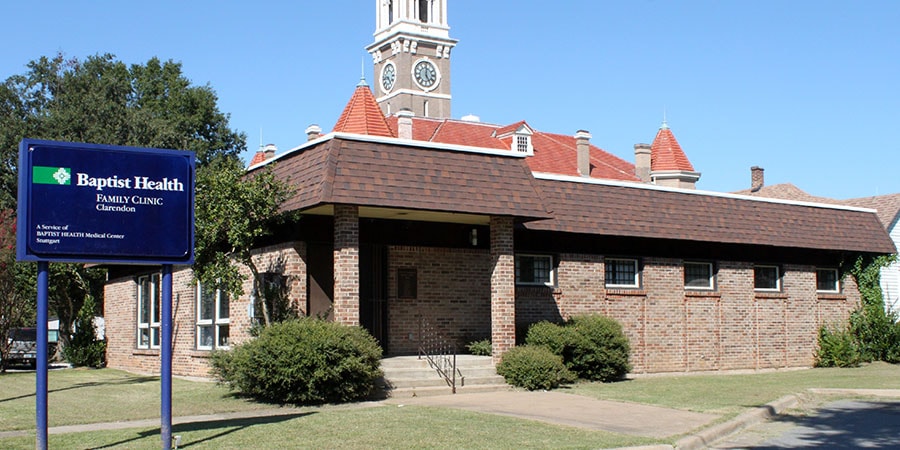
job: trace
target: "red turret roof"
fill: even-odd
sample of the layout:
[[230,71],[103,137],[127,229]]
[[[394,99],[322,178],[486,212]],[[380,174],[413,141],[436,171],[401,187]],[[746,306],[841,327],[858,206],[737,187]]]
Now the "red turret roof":
[[266,160],[267,159],[264,151],[260,150],[258,151],[257,151],[252,159],[249,164],[248,167],[262,162]]
[[366,83],[361,80],[334,127],[333,132],[339,132],[368,135],[390,137],[396,136],[387,125],[385,118],[373,94]]
[[651,146],[651,171],[673,171],[694,172],[694,168],[681,148],[665,121],[660,128]]

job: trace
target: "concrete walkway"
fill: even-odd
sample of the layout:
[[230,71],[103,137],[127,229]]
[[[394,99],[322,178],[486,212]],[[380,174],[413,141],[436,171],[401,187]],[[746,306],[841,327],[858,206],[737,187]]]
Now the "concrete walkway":
[[555,391],[500,391],[481,393],[449,395],[386,400],[390,403],[412,405],[446,407],[534,420],[555,424],[639,436],[658,438],[681,435],[715,421],[720,416],[640,404],[609,401]]

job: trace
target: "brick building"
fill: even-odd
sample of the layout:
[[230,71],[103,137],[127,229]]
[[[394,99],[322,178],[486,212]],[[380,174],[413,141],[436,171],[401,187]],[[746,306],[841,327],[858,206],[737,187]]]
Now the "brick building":
[[[812,365],[819,325],[843,322],[860,301],[856,285],[842,270],[859,255],[895,252],[894,246],[873,210],[840,205],[760,198],[693,189],[699,177],[665,122],[651,145],[636,144],[633,164],[592,145],[586,130],[569,136],[537,131],[524,121],[504,126],[449,118],[450,50],[456,42],[447,35],[446,1],[379,1],[375,42],[369,46],[379,78],[378,97],[364,82],[358,85],[331,134],[310,126],[306,142],[284,153],[259,152],[248,171],[269,167],[295,189],[282,208],[300,213],[297,220],[281,227],[255,253],[265,281],[279,288],[300,312],[367,328],[390,355],[415,353],[426,335],[440,334],[461,348],[470,341],[490,337],[496,357],[520,341],[529,324],[542,320],[558,321],[577,313],[603,313],[621,321],[631,342],[634,373],[797,367]],[[174,274],[174,373],[204,376],[210,351],[245,341],[259,306],[248,294],[231,300],[214,289],[192,285],[189,267]],[[109,366],[143,372],[157,371],[159,338],[158,276],[153,268],[113,267],[105,290]]]

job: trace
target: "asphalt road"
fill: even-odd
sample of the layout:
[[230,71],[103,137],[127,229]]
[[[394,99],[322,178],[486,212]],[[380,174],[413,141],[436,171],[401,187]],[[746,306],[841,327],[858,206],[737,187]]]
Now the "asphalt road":
[[731,438],[712,447],[716,449],[772,449],[797,448],[857,449],[861,448],[876,449],[900,449],[900,401],[843,400],[827,403],[806,415],[785,415],[750,428]]

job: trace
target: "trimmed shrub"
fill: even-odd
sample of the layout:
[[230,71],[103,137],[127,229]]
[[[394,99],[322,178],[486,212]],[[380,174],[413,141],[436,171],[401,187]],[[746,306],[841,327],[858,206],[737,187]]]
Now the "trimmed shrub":
[[612,318],[600,315],[577,315],[570,318],[566,323],[566,327],[574,328],[578,335],[582,337],[573,353],[570,369],[576,372],[580,378],[595,381],[612,381],[622,379],[631,369],[629,362],[630,347],[629,342],[620,324]]
[[508,384],[529,390],[548,389],[556,388],[561,384],[574,382],[575,377],[566,367],[561,357],[553,353],[547,347],[526,345],[513,348],[504,354],[500,363],[497,367],[497,373],[505,378]]
[[257,338],[226,351],[215,351],[212,356],[212,373],[218,380],[238,392],[264,402],[299,404],[315,404],[353,401],[366,398],[374,391],[376,381],[382,374],[380,367],[381,349],[375,339],[360,327],[352,327],[310,318],[303,318],[298,320],[276,323],[261,330]]
[[824,326],[820,328],[818,340],[819,348],[816,353],[815,367],[856,367],[860,365],[861,359],[861,355],[857,344],[853,334],[850,330],[830,330]]
[[619,323],[612,319],[601,315],[580,315],[571,317],[563,326],[547,322],[540,322],[531,326],[526,337],[526,344],[545,346],[554,353],[562,357],[568,369],[577,374],[579,378],[595,381],[610,381],[621,379],[631,368],[628,361],[630,350],[629,343]]
[[100,368],[105,365],[106,342],[96,338],[96,328],[93,321],[95,316],[94,312],[96,303],[92,296],[88,295],[77,315],[75,322],[75,330],[68,343],[62,349],[63,358],[75,367],[83,367]]
[[570,359],[572,349],[577,346],[577,343],[580,337],[574,329],[546,321],[542,321],[531,325],[528,330],[526,337],[526,344],[531,345],[542,345],[548,348],[554,353],[561,356],[566,360]]
[[483,339],[485,340],[474,341],[470,343],[466,346],[468,350],[472,355],[481,356],[492,356],[492,342],[488,339]]

